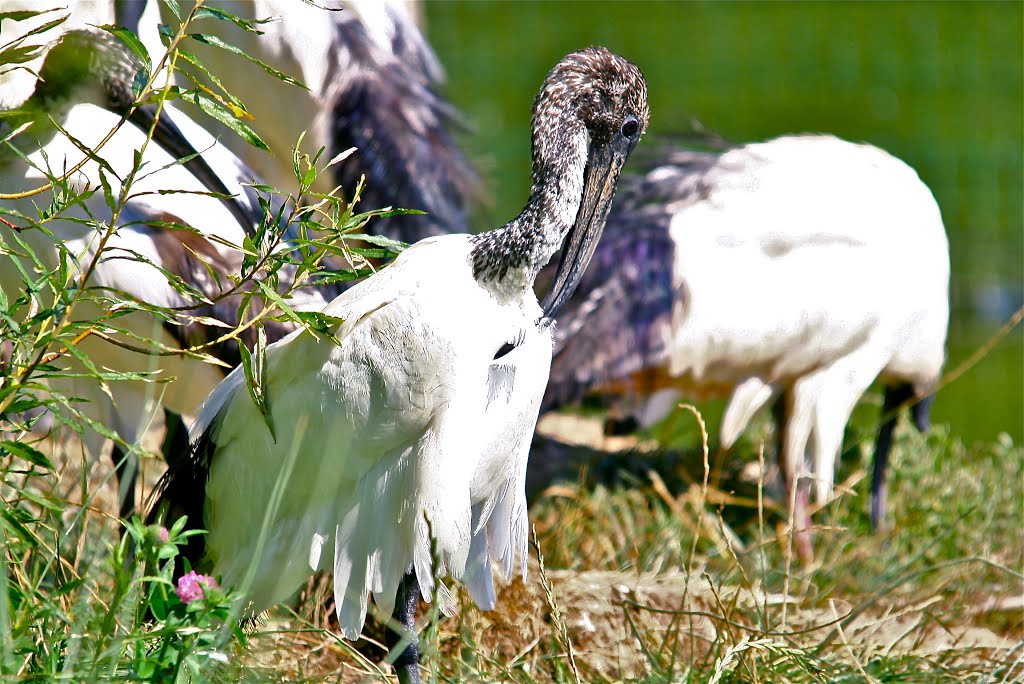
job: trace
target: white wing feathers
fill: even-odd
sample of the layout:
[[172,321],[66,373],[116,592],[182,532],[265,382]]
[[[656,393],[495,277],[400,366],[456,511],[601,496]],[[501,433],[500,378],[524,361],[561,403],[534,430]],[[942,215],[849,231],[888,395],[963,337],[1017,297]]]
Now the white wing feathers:
[[[337,333],[341,346],[298,332],[267,348],[268,396],[277,441],[275,445],[237,370],[212,394],[198,424],[213,427],[216,450],[207,490],[208,554],[227,585],[238,584],[255,567],[247,593],[258,611],[283,600],[322,563],[321,546],[334,541],[335,600],[341,629],[348,638],[359,636],[372,592],[380,613],[391,614],[398,583],[410,568],[415,569],[423,597],[429,601],[438,576],[464,578],[475,600],[484,607],[494,606],[491,560],[508,576],[526,554],[525,466],[531,437],[550,360],[551,336],[533,325],[540,312],[521,311],[514,323],[530,327],[522,344],[499,361],[513,368],[514,382],[495,391],[487,387],[495,353],[505,339],[516,339],[507,319],[495,323],[486,312],[469,324],[467,315],[483,296],[488,298],[487,312],[499,307],[471,280],[465,256],[450,248],[431,250],[429,245],[465,238],[451,236],[425,241],[406,251],[386,270],[335,299],[325,311],[345,319]],[[251,501],[271,501],[275,485],[293,491],[270,516],[271,533],[260,550]],[[456,270],[467,286],[443,283],[444,292],[461,292],[455,303],[430,290]],[[297,457],[283,486],[267,473],[286,472],[281,454],[297,443]],[[452,602],[440,583],[436,589],[444,604]],[[462,269],[445,262],[453,251]]]

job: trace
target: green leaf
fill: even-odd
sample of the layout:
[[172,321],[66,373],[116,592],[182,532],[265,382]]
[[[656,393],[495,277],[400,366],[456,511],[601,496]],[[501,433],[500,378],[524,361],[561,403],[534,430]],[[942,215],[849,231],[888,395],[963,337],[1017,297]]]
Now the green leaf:
[[10,441],[0,442],[0,454],[8,454],[29,462],[49,470],[53,470],[53,465],[43,453],[31,446],[22,442]]
[[135,33],[122,26],[108,24],[99,27],[118,38],[138,57],[148,69],[152,70],[152,61],[147,49]]
[[151,77],[151,72],[149,68],[144,67],[139,69],[134,78],[132,84],[132,89],[133,97],[137,100],[141,97]]
[[0,20],[8,20],[16,22],[22,21],[55,11],[61,8],[53,8],[39,11],[33,10],[17,10],[0,12]]
[[409,245],[406,243],[379,235],[363,234],[346,234],[345,240],[359,240],[388,249],[388,250],[397,254],[405,250]]
[[246,31],[262,35],[264,33],[257,28],[257,24],[269,23],[273,19],[264,19],[252,21],[248,21],[217,7],[204,6],[195,13],[194,18],[199,19],[207,16],[211,16],[220,20],[225,20],[230,21],[239,27]]
[[342,282],[347,282],[366,277],[373,274],[375,270],[368,268],[360,269],[322,271],[318,272],[312,282],[315,285],[324,285]]
[[278,292],[271,288],[268,284],[261,280],[257,280],[256,282],[264,296],[274,302],[285,316],[297,323],[301,323],[301,320],[292,307],[287,304]]
[[162,0],[163,4],[167,6],[174,15],[176,19],[180,22],[182,20],[182,16],[180,8],[178,4],[177,0]]
[[368,258],[385,259],[393,257],[394,253],[391,251],[386,249],[364,248],[353,247],[349,246],[349,252]]
[[[243,103],[237,97],[230,93],[220,80],[201,63],[197,56],[190,52],[179,48],[178,54],[187,62],[202,72],[206,78],[216,86],[220,91],[223,97],[228,100],[233,107],[237,107],[248,116]],[[198,85],[201,85],[192,75],[182,70],[183,73]]]
[[[47,22],[30,30],[9,43],[8,45],[20,44],[29,37],[41,34],[64,23],[70,16],[70,13]],[[37,13],[38,16],[59,9],[67,9],[65,8],[56,8]]]
[[250,397],[262,415],[273,439],[276,444],[276,435],[266,390],[267,383],[266,362],[266,334],[263,326],[259,325],[257,329],[257,341],[252,354],[241,340],[237,340]]
[[188,99],[195,104],[203,111],[213,118],[227,126],[244,140],[255,147],[270,152],[269,146],[247,125],[239,120],[226,108],[205,94],[196,93]]
[[260,60],[249,55],[240,49],[216,36],[211,34],[205,34],[197,33],[188,36],[196,40],[238,55],[257,65],[269,74],[282,81],[302,88],[308,91],[308,87],[299,81],[277,70]]
[[108,180],[106,174],[101,173],[99,174],[105,201],[112,214],[116,214],[117,199],[114,195]]
[[343,318],[333,316],[317,311],[299,311],[295,313],[303,322],[303,324],[307,329],[323,335],[329,338],[334,344],[340,344],[340,340],[336,337],[336,332],[339,326],[344,322]]
[[[0,64],[5,65],[23,64],[36,58],[41,52],[43,46],[33,45],[17,45],[0,50]],[[5,72],[12,69],[6,69]]]

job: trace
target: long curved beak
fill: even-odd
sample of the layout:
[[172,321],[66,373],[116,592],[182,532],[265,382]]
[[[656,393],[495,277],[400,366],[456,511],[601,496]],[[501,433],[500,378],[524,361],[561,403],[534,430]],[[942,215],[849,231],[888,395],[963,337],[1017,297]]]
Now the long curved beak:
[[604,228],[621,169],[632,149],[609,144],[597,145],[592,142],[585,168],[582,201],[574,224],[566,237],[561,250],[561,256],[553,282],[542,304],[544,315],[550,318],[558,313],[574,292],[588,266]]
[[[184,159],[183,166],[205,187],[210,191],[225,196],[220,199],[248,235],[253,235],[263,215],[256,216],[238,201],[216,173],[207,163],[174,122],[165,109],[160,116],[153,133],[153,140],[176,159]],[[131,123],[147,133],[154,124],[156,109],[155,105],[142,105],[133,110],[127,117]]]

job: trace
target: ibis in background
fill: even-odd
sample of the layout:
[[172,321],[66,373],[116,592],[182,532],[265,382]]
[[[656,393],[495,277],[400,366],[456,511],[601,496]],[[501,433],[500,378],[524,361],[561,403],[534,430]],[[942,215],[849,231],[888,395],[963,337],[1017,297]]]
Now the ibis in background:
[[[288,0],[255,0],[226,7],[246,20],[272,19],[259,25],[260,34],[241,29],[233,23],[207,17],[193,24],[195,32],[211,33],[275,69],[301,81],[308,91],[268,75],[261,67],[225,49],[190,39],[186,45],[226,89],[241,100],[253,121],[249,122],[274,153],[259,150],[216,123],[217,136],[267,182],[283,191],[294,190],[296,183],[289,153],[304,130],[303,149],[313,152],[326,147],[326,160],[354,146],[357,152],[318,178],[312,190],[326,194],[337,184],[350,194],[365,173],[366,183],[360,202],[360,210],[399,207],[427,212],[387,217],[374,222],[373,232],[410,243],[429,236],[468,231],[468,206],[481,195],[479,176],[451,137],[460,120],[456,109],[438,92],[445,78],[440,63],[410,15],[408,3],[394,0],[358,0],[311,3]],[[146,14],[155,18],[156,11],[138,12],[144,2],[116,2],[118,20],[144,37],[155,35]],[[161,47],[150,37],[150,53],[160,55]],[[162,2],[163,19],[173,25],[174,19]]]
[[[524,485],[526,463],[551,360],[551,318],[565,304],[583,274],[604,225],[621,167],[646,128],[648,116],[646,85],[638,67],[601,47],[567,55],[547,76],[533,105],[531,194],[521,214],[501,228],[475,235],[455,234],[420,240],[381,271],[334,299],[324,311],[344,321],[333,330],[337,343],[299,331],[266,348],[265,407],[257,407],[238,368],[209,396],[192,431],[192,451],[170,461],[154,511],[172,521],[186,515],[191,527],[209,530],[184,551],[193,566],[220,577],[224,585],[239,588],[254,615],[289,597],[313,572],[331,566],[338,619],[345,638],[356,639],[363,627],[370,592],[381,615],[392,614],[412,643],[394,661],[401,682],[419,682],[414,618],[419,594],[428,601],[435,590],[448,603],[447,589],[435,579],[448,576],[464,581],[477,605],[489,610],[496,602],[491,563],[508,579],[517,564],[525,572],[528,527]],[[532,289],[538,272],[561,246],[563,252],[550,291],[540,306]]]
[[[305,128],[311,148],[326,146],[332,154],[356,144],[360,155],[333,167],[347,190],[355,188],[363,161],[371,178],[360,207],[395,206],[426,209],[429,214],[396,216],[373,222],[367,229],[409,242],[444,231],[466,231],[466,204],[478,194],[479,180],[447,130],[457,118],[456,111],[435,92],[443,76],[436,58],[401,3],[356,3],[358,11],[331,12],[302,4],[259,3],[231,8],[261,16],[284,15],[264,27],[265,35],[230,36],[250,52],[311,84],[312,92],[282,83],[237,56],[194,45],[229,89],[250,98],[256,126],[278,153],[272,156],[252,147],[230,132],[216,140],[180,112],[166,106],[156,140],[178,158],[190,155],[190,144],[203,153],[187,165],[196,178],[178,179],[171,170],[154,175],[148,190],[196,189],[196,179],[209,190],[236,196],[226,204],[230,218],[208,198],[180,194],[129,202],[121,222],[137,226],[120,230],[115,242],[145,255],[159,266],[200,279],[209,265],[222,277],[237,272],[241,255],[199,238],[206,265],[193,258],[187,234],[142,225],[167,219],[167,212],[204,234],[226,233],[234,245],[262,215],[252,189],[238,184],[262,180],[259,173],[232,155],[229,145],[259,166],[282,188],[294,184],[288,150]],[[193,412],[211,387],[207,381],[191,383],[192,390],[179,401],[176,381],[167,385],[168,392],[147,402],[114,384],[111,398],[81,378],[75,394],[97,404],[89,414],[118,433],[130,445],[139,439],[151,421],[151,408],[165,407],[165,450],[186,432],[179,414]],[[158,305],[181,300],[157,269],[130,269],[123,260],[116,266],[100,262],[98,272],[116,272],[105,285]],[[138,31],[145,2],[97,2],[73,3],[68,22],[55,30],[119,20]],[[99,140],[94,131],[111,129],[116,121],[96,107],[73,108],[63,127],[81,141]],[[35,77],[25,70],[5,71],[0,96],[5,108],[19,106],[35,89]],[[190,345],[217,337],[223,331],[200,324],[197,311],[188,326],[165,326],[163,333]],[[131,102],[130,82],[140,64],[127,50],[109,53],[106,66],[128,79],[122,90],[122,105]],[[42,185],[44,174],[8,166],[4,174],[17,180],[2,187],[5,192]],[[123,130],[99,154],[122,154],[141,146],[141,139]],[[134,457],[115,442],[112,457],[120,471],[134,472]],[[338,288],[326,288],[320,293],[308,292],[306,308],[319,308],[336,294]],[[122,514],[131,514],[134,504],[132,478],[122,483]],[[144,367],[154,370],[164,362],[137,356],[121,369]],[[77,160],[82,154],[65,139],[46,155],[69,154]],[[235,366],[237,355],[231,342],[213,351],[224,361]],[[198,369],[194,377],[220,381],[222,371],[214,367]],[[231,299],[209,315],[231,323]],[[72,75],[62,75],[67,106],[74,104]],[[86,440],[90,453],[101,451],[105,438],[93,433]],[[65,235],[73,248],[83,233],[80,225]],[[272,324],[268,329],[270,340],[281,337],[287,327]],[[163,135],[172,115],[181,128],[173,135]],[[134,109],[135,123],[144,127],[147,108]],[[98,169],[88,166],[89,184],[98,188]],[[122,177],[131,164],[125,159],[114,166]],[[31,199],[12,207],[31,210]],[[176,377],[176,363],[163,370]],[[163,48],[150,42],[151,55]],[[114,64],[112,55],[118,54],[124,64]],[[228,22],[214,22],[209,26],[219,29]],[[101,206],[93,214],[103,220]]]
[[[157,379],[188,378],[182,382],[109,381],[106,389],[71,357],[65,374],[47,381],[54,390],[82,400],[75,405],[86,417],[116,432],[129,445],[137,443],[162,405],[168,412],[172,427],[180,414],[193,412],[225,374],[219,367],[188,356],[159,356],[133,351],[125,346],[151,348],[140,340],[156,340],[168,347],[187,347],[222,336],[224,330],[199,323],[206,317],[236,324],[239,296],[217,299],[231,284],[226,275],[240,272],[243,254],[226,244],[240,245],[264,216],[252,189],[241,185],[254,177],[235,156],[182,114],[165,112],[157,119],[153,138],[141,158],[144,165],[118,218],[118,230],[109,236],[86,284],[93,294],[83,295],[73,314],[77,320],[107,319],[112,329],[92,331],[77,347],[96,368],[132,373],[157,373]],[[37,206],[47,207],[53,200],[52,191],[20,198],[0,199],[0,216],[23,229],[16,232],[48,269],[57,266],[62,250],[74,257],[79,269],[88,268],[100,249],[105,225],[114,217],[101,189],[105,183],[118,196],[155,119],[154,106],[133,107],[131,84],[141,64],[117,38],[101,30],[72,29],[60,36],[37,66],[40,78],[26,99],[0,114],[0,128],[5,135],[29,124],[10,142],[26,155],[21,157],[5,145],[0,152],[0,188],[10,196],[48,184],[48,173],[59,177],[87,156],[71,138],[104,160],[104,166],[91,159],[67,178],[73,192],[96,191],[84,201],[72,204],[44,224],[52,236],[28,224],[38,220]],[[5,239],[6,253],[0,261],[0,284],[9,298],[25,289],[21,270],[32,273],[36,264],[12,239]],[[134,512],[136,458],[115,443],[113,459],[118,472],[122,518]],[[149,305],[178,308],[182,314],[177,325],[141,309],[125,316],[106,308],[104,291],[116,291]],[[174,288],[161,268],[203,293],[210,305],[197,306],[195,300]],[[97,457],[107,439],[99,431],[88,429],[82,434],[86,450]],[[303,308],[320,308],[327,302],[322,293],[303,291],[292,303]],[[293,328],[269,323],[270,336],[281,337]],[[122,125],[105,144],[99,144],[126,116],[133,125]],[[191,227],[197,232],[175,229],[174,224]],[[225,196],[221,200],[201,193],[211,192]],[[223,350],[234,351],[234,342],[229,342]]]
[[[638,423],[648,425],[665,416],[682,394],[700,399],[717,395],[729,397],[721,428],[721,445],[730,447],[759,409],[775,401],[781,466],[788,488],[802,482],[794,493],[796,525],[808,526],[806,482],[812,479],[818,502],[829,500],[845,426],[856,403],[876,377],[885,384],[884,405],[875,452],[871,490],[871,520],[876,529],[884,522],[886,466],[899,407],[912,402],[915,425],[925,431],[932,397],[943,364],[948,318],[949,254],[943,223],[934,197],[911,167],[880,149],[823,135],[802,135],[736,147],[717,154],[674,150],[660,157],[643,176],[623,179],[621,195],[573,304],[560,316],[545,411],[595,393],[624,398]],[[804,553],[809,552],[809,536],[802,536]]]

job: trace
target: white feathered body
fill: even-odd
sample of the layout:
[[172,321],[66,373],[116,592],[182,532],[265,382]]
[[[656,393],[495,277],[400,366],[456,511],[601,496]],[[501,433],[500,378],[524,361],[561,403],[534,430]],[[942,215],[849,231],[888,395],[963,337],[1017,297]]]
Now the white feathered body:
[[670,373],[689,385],[733,388],[721,431],[726,447],[741,433],[754,412],[785,388],[793,388],[788,445],[796,469],[806,449],[813,458],[819,498],[828,497],[843,430],[854,404],[877,376],[912,383],[920,396],[932,388],[942,368],[948,317],[949,249],[939,209],[930,191],[908,165],[871,145],[850,143],[828,136],[793,136],[726,151],[703,179],[711,193],[669,206],[671,237],[677,249],[673,280],[677,293],[668,348]]
[[[244,586],[256,612],[288,597],[313,571],[333,565],[339,621],[346,637],[355,638],[362,627],[370,591],[382,614],[390,616],[401,576],[414,567],[424,597],[430,599],[435,573],[463,579],[477,604],[489,609],[495,603],[490,562],[497,562],[506,578],[526,554],[527,524],[524,484],[527,455],[550,365],[551,339],[532,291],[500,302],[473,278],[469,260],[470,236],[456,235],[427,239],[404,252],[390,267],[335,299],[325,311],[344,320],[337,330],[340,346],[300,331],[267,348],[267,393],[276,442],[246,389],[244,374],[236,369],[209,399],[193,431],[193,440],[206,429],[217,453],[209,473],[206,499],[207,557],[226,584]],[[266,521],[252,514],[253,502],[267,502]],[[281,506],[270,504],[275,487],[285,488]],[[435,538],[440,567],[432,568],[431,537]],[[516,346],[509,353],[493,358],[506,341]],[[299,454],[292,467],[287,464],[288,453]]]

